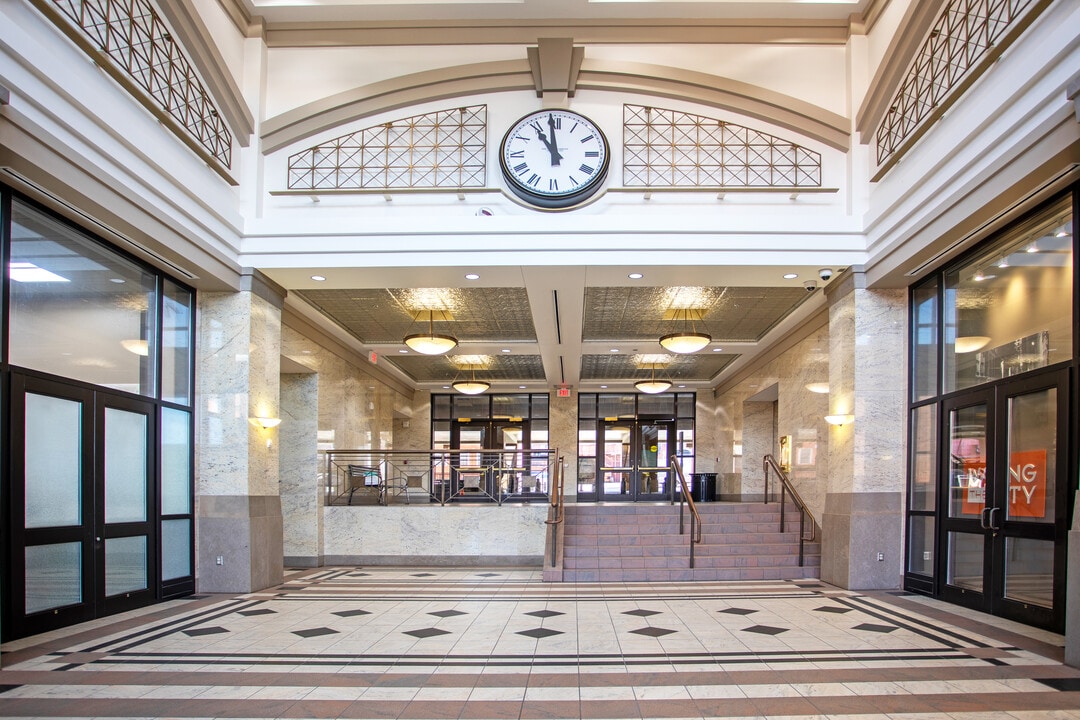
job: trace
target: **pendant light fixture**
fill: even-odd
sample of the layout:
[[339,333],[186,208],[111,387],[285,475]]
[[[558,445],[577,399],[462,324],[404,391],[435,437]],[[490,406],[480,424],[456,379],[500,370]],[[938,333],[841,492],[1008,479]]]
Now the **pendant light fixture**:
[[454,337],[449,335],[435,334],[433,330],[433,310],[428,310],[429,327],[427,333],[410,334],[405,337],[403,341],[409,348],[426,355],[440,355],[446,353],[458,345],[458,340]]
[[695,320],[700,318],[701,311],[688,308],[674,310],[674,320],[683,322],[683,331],[663,335],[659,340],[660,345],[670,352],[681,354],[695,353],[710,344],[712,340],[711,336],[702,332],[697,332],[695,325]]
[[655,374],[656,362],[651,365],[651,374],[649,380],[641,380],[634,383],[635,387],[640,391],[647,394],[656,394],[663,393],[671,387],[672,382],[662,379],[656,379]]
[[490,383],[480,380],[479,382],[475,377],[475,372],[476,364],[469,365],[470,371],[470,379],[456,381],[452,383],[453,389],[463,394],[470,395],[475,395],[483,393],[490,388]]

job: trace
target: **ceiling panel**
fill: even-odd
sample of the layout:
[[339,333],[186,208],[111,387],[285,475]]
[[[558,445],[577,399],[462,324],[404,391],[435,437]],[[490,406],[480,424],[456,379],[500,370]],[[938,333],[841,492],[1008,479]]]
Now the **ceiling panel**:
[[595,354],[583,355],[581,359],[581,377],[583,381],[626,380],[648,379],[653,372],[650,362],[656,362],[655,377],[678,381],[709,381],[740,356],[735,354],[700,353],[691,355],[642,356],[627,354]]

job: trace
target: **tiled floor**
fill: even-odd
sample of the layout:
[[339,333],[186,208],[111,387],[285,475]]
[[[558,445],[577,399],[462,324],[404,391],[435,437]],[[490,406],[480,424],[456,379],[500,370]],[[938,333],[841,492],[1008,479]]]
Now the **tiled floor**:
[[250,595],[205,597],[175,602],[4,645],[0,677],[0,717],[273,718],[792,718],[1020,720],[1080,720],[1080,672],[1061,665],[1062,638],[900,593],[862,593],[840,590],[813,580],[748,583],[541,583],[539,570],[324,568],[291,573],[283,586]]

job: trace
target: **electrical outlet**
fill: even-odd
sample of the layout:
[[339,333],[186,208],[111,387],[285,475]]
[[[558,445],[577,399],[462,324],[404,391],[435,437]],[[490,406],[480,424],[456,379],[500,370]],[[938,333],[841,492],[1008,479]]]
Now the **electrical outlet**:
[[880,552],[878,553],[877,554],[877,560],[880,561],[884,561],[884,553]]
[[931,560],[931,551],[924,551],[923,556],[923,560]]
[[220,566],[224,564],[224,559],[222,555],[218,555],[216,558],[216,565]]

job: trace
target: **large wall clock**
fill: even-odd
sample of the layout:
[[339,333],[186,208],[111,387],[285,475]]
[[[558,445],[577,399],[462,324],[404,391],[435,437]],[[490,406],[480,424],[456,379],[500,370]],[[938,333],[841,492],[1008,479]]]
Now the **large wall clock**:
[[568,110],[548,109],[530,113],[513,124],[503,138],[500,149],[500,163],[503,175],[511,191],[525,202],[541,208],[568,208],[583,202],[597,191],[606,177],[610,156],[607,138],[595,123],[582,115]]

